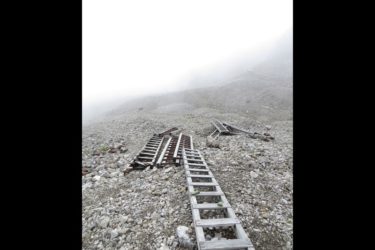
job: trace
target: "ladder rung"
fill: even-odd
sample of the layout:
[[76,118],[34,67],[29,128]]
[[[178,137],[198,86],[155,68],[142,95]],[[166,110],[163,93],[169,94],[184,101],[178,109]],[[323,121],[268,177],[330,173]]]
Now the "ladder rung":
[[154,162],[150,161],[140,161],[141,163],[145,165],[151,164]]
[[141,151],[142,152],[148,151],[145,153],[152,153],[156,154],[157,153],[157,149],[155,149],[157,148],[153,149],[146,148]]
[[199,158],[200,154],[198,153],[194,153],[186,152],[186,154],[185,152],[186,156],[198,156]]
[[216,203],[203,203],[201,204],[193,204],[193,209],[218,209],[229,208],[231,207],[230,204],[226,203],[228,204],[222,204],[224,205],[220,206]]
[[240,224],[240,221],[236,218],[222,218],[220,219],[205,219],[196,221],[196,226],[209,227],[230,226],[237,224]]
[[[191,157],[190,159],[188,155],[186,158],[188,161],[203,161],[199,158],[201,157],[195,156],[191,156]],[[197,159],[198,158],[200,159]]]
[[191,185],[196,186],[220,186],[215,182],[191,182]]
[[138,159],[146,159],[153,160],[153,158],[151,157],[145,157],[139,156]]
[[209,172],[211,171],[207,168],[202,168],[204,169],[200,168],[186,168],[185,166],[185,170],[188,171],[200,171],[205,172]]
[[198,150],[196,149],[191,149],[185,148],[185,151],[188,152],[194,152],[198,153]]
[[186,175],[189,177],[205,178],[215,178],[211,175],[201,175],[191,174]]
[[218,192],[212,191],[214,192],[198,192],[200,193],[193,195],[196,196],[217,196],[224,195],[224,193],[222,192]]
[[153,156],[156,154],[144,152],[141,152],[140,155],[149,155]]
[[199,242],[200,249],[203,250],[223,250],[247,248],[254,248],[249,240],[239,239],[229,239],[227,240],[221,240],[209,241]]
[[184,168],[188,171],[197,171],[204,172],[208,172],[211,170],[206,169],[202,169],[192,168]]

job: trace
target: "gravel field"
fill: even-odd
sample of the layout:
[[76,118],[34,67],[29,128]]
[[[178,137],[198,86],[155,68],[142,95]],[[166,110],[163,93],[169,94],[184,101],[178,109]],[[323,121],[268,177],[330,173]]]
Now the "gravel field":
[[[124,176],[123,170],[153,134],[175,126],[183,130],[184,134],[192,135],[195,148],[200,150],[256,249],[293,249],[293,146],[292,142],[293,128],[292,121],[258,121],[244,114],[226,113],[213,109],[194,109],[182,103],[177,107],[170,106],[159,108],[157,112],[140,111],[108,116],[98,121],[84,126],[82,137],[82,165],[90,172],[82,177],[82,203],[83,211],[82,218],[83,224],[82,235],[83,249],[136,249],[140,250],[151,249],[186,249],[179,241],[176,231],[178,226],[185,226],[189,228],[187,232],[195,246],[195,235],[186,185],[185,174],[182,167],[169,166],[159,169],[155,168],[142,171],[133,171]],[[210,121],[215,118],[225,121],[253,132],[268,133],[275,139],[268,141],[254,139],[245,134],[230,136],[220,136],[217,140],[220,148],[207,147],[206,137],[213,130]],[[184,112],[177,112],[182,107]]]

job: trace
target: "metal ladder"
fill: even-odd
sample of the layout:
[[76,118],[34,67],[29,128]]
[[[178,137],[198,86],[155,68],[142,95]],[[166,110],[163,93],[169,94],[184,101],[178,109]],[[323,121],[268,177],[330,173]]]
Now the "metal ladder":
[[218,130],[220,134],[230,134],[230,131],[224,126],[222,122],[216,119],[217,120],[215,120],[211,122],[213,126],[217,129],[215,130]]
[[[239,220],[236,216],[234,211],[229,203],[220,187],[206,163],[199,150],[182,148],[182,152],[183,160],[187,181],[190,200],[192,213],[196,235],[198,250],[229,250],[239,249],[254,250],[253,244],[247,236]],[[206,240],[204,229],[214,229],[212,228],[234,231],[234,239]],[[208,210],[218,212],[218,217],[225,217],[223,218],[216,218],[202,219],[203,216]],[[217,202],[209,203],[204,203],[198,202],[207,198],[216,199]]]
[[170,136],[165,145],[162,151],[156,164],[157,167],[160,167],[167,164],[174,164],[173,155],[177,142],[177,136]]

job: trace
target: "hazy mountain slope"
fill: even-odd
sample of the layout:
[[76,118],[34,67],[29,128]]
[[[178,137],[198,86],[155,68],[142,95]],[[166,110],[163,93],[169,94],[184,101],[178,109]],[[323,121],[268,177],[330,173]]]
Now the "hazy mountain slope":
[[293,34],[291,29],[280,38],[275,47],[267,59],[263,62],[255,66],[252,70],[257,73],[263,75],[273,76],[273,77],[286,80],[291,83],[293,74]]
[[288,120],[292,119],[293,72],[292,43],[292,33],[290,32],[283,37],[279,41],[266,61],[224,82],[224,85],[193,89],[179,92],[141,98],[125,103],[113,111],[109,114],[120,114],[137,111],[141,112],[144,111],[161,113],[168,112],[176,113],[180,112],[185,113],[193,112],[194,109],[205,108],[217,109],[223,112],[245,113],[258,119],[275,120]]
[[[259,117],[263,116],[271,119],[284,120],[291,119],[292,113],[292,88],[288,86],[290,82],[277,81],[275,82],[263,77],[250,74],[241,77],[226,85],[219,87],[214,87],[190,90],[172,94],[148,97],[141,98],[135,101],[126,103],[116,110],[111,114],[119,114],[134,111],[151,111],[162,112],[164,106],[170,106],[176,104],[176,108],[172,109],[173,112],[188,112],[190,106],[191,110],[205,107],[220,110],[224,112],[245,113]],[[165,112],[171,111],[169,107]],[[180,110],[177,107],[184,107]]]

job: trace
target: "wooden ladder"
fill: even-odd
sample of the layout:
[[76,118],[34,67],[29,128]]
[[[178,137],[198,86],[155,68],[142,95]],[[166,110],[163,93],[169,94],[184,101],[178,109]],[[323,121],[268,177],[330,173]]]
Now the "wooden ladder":
[[[198,250],[229,250],[239,249],[254,250],[253,244],[247,236],[239,220],[236,216],[234,211],[229,203],[220,187],[206,163],[199,150],[182,148],[182,152],[183,160],[187,181],[190,200],[192,213],[196,235]],[[204,231],[206,228],[210,229],[214,228],[225,229],[231,228],[234,232],[234,239],[229,239],[207,240]],[[222,213],[226,218],[202,219],[201,213],[208,210],[215,211],[221,210]],[[220,201],[213,203],[198,203],[199,197],[210,197]],[[199,191],[200,188],[207,188],[211,191]]]
[[130,165],[135,169],[144,169],[148,166],[152,167],[151,168],[155,165],[157,158],[159,152],[164,139],[164,137],[159,137],[158,135],[154,135],[147,143],[139,152],[135,157]]
[[189,149],[193,149],[193,141],[192,136],[185,135],[181,132],[178,137],[177,143],[174,151],[173,158],[173,159],[177,166],[178,165],[182,165],[182,149],[184,148]]

